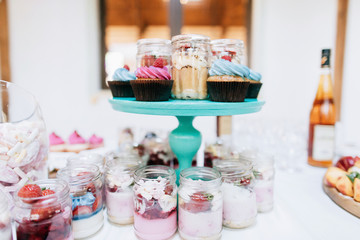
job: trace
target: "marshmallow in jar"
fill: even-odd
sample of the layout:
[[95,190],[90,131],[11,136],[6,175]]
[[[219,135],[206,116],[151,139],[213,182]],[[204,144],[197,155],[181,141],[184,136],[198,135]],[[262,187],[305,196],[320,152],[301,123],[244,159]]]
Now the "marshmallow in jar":
[[206,167],[194,167],[185,169],[180,174],[179,201],[179,232],[182,239],[189,240],[197,239],[210,240],[221,239],[222,223],[223,201],[221,189],[221,175],[218,170]]
[[105,191],[107,211],[107,215],[109,220],[113,223],[123,225],[128,224],[132,224],[134,220],[134,195],[133,191],[134,179],[134,171],[138,169],[142,165],[140,161],[136,161],[127,158],[125,159],[111,160],[106,163],[105,184]]
[[214,163],[214,167],[220,171],[222,176],[222,187],[224,208],[223,209],[223,225],[229,228],[244,228],[250,226],[255,222],[257,214],[256,194],[253,189],[254,184],[253,167],[250,161],[243,160],[241,161],[233,159],[229,159],[227,160],[216,160]]
[[147,240],[159,239],[157,240],[169,239],[174,235],[177,229],[177,213],[176,209],[177,205],[177,187],[175,183],[176,179],[175,171],[167,166],[154,165],[156,166],[148,166],[138,169],[135,173],[134,198],[134,225],[135,233],[140,239]]
[[6,192],[13,192],[30,180],[35,180],[47,177],[47,172],[46,163],[48,151],[48,140],[46,131],[40,108],[34,96],[25,90],[15,84],[10,83],[0,80],[0,95],[7,98],[8,103],[1,105],[2,109],[2,113],[0,117],[0,188]]

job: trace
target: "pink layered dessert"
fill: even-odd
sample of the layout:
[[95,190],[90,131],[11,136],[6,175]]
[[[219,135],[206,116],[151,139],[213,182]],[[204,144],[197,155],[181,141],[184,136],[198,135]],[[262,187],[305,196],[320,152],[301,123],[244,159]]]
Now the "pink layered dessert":
[[179,232],[181,237],[186,240],[197,239],[211,240],[220,239],[221,235],[222,225],[222,198],[220,192],[207,193],[203,192],[189,192],[183,188],[179,193]]
[[232,183],[228,183],[224,182],[222,185],[223,199],[223,225],[227,227],[234,228],[243,228],[247,227],[251,225],[255,222],[257,214],[256,196],[253,190],[242,187],[236,186]]
[[119,176],[108,175],[106,181],[107,184],[106,189],[106,200],[107,212],[109,220],[114,223],[119,224],[129,224],[133,223],[134,205],[134,194],[131,186],[134,180],[132,176],[125,173]]
[[66,147],[66,151],[78,153],[89,148],[89,145],[85,139],[80,135],[79,135],[77,131],[75,131],[69,136],[68,143],[69,143]]
[[138,237],[145,240],[151,240],[155,239],[159,240],[171,238],[176,231],[177,227],[176,214],[177,196],[176,191],[166,178],[159,177],[155,179],[141,180],[134,186],[135,202],[134,225],[135,232]]

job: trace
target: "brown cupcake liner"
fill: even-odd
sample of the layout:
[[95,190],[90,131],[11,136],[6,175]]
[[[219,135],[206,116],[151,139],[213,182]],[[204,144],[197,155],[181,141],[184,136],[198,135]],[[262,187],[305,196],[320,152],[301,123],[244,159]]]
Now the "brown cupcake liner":
[[134,94],[132,88],[130,84],[130,81],[108,81],[108,84],[112,93],[113,97],[134,97]]
[[255,82],[250,82],[250,83],[246,96],[246,98],[257,98],[262,85],[262,83],[261,82],[253,83]]
[[221,102],[243,102],[245,98],[250,82],[246,81],[233,81],[229,82],[219,81],[210,81],[212,82],[207,82],[208,91],[210,96],[210,100],[212,101]]
[[135,97],[137,101],[168,101],[170,97],[173,83],[173,80],[166,80],[153,79],[149,80],[134,80],[130,81],[131,86],[133,90]]

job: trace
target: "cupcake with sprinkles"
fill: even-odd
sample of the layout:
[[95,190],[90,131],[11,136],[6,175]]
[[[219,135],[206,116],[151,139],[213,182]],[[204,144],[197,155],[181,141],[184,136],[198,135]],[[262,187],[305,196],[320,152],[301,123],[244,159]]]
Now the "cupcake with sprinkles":
[[161,57],[155,60],[152,66],[142,66],[137,69],[135,73],[137,79],[130,81],[135,97],[137,101],[166,101],[170,98],[172,85],[173,85],[173,80],[172,80],[167,67],[163,65],[164,61]]
[[113,97],[134,97],[134,94],[130,84],[130,80],[135,80],[136,78],[135,74],[132,72],[130,72],[130,67],[129,69],[128,65],[124,65],[124,67],[122,68],[118,68],[114,73],[111,81],[108,81],[108,84],[111,90]]
[[234,63],[228,60],[222,59],[218,59],[213,62],[211,67],[209,71],[209,77],[207,80],[207,85],[210,97],[210,100],[218,102],[243,102],[245,98],[250,82],[247,78],[250,74],[250,70],[247,66],[240,64]]

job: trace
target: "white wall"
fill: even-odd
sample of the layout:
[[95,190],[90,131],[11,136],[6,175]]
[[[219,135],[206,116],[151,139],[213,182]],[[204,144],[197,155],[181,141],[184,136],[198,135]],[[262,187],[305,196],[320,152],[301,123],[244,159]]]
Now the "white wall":
[[[91,104],[91,97],[100,88],[98,79],[100,68],[98,17],[97,0],[55,0],[51,1],[41,0],[10,0],[9,5],[10,39],[11,47],[10,52],[13,81],[25,87],[35,94],[43,110],[49,131],[56,131],[65,138],[73,129],[77,129],[87,137],[94,132],[106,138],[116,138],[118,128],[129,126],[146,129],[173,129],[176,125],[176,120],[172,117],[137,116],[113,111],[104,96],[95,104]],[[262,113],[254,114],[253,118],[278,122],[300,122],[307,124],[309,113],[318,82],[319,61],[321,48],[328,47],[334,48],[336,25],[336,0],[254,0],[253,24],[252,67],[263,74],[264,84],[262,96],[267,102]],[[360,48],[357,44],[360,38],[356,23],[360,21],[356,14],[360,9],[360,1],[350,0],[345,73],[344,78],[343,121],[346,131],[346,138],[351,140],[359,139],[352,130],[359,129],[357,122],[360,116],[355,104],[359,102],[356,96],[359,83],[355,70]],[[206,139],[213,139],[215,132],[215,118],[203,118],[196,119],[196,125],[202,132]],[[237,116],[234,124],[241,122],[242,116]]]

